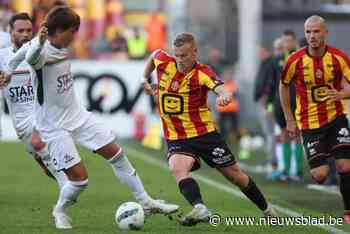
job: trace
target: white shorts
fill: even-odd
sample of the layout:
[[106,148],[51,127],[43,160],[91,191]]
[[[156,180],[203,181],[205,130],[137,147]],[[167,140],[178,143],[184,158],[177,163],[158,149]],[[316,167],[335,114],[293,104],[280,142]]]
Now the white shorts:
[[70,168],[79,163],[81,160],[80,156],[74,143],[76,143],[85,148],[94,152],[99,149],[108,144],[113,142],[116,138],[116,134],[112,131],[108,129],[105,125],[97,121],[93,114],[84,124],[72,131],[69,131],[61,129],[55,131],[55,138],[48,142],[49,150],[52,162],[56,169],[57,170],[65,170]]
[[24,130],[24,133],[20,139],[25,146],[26,150],[29,154],[33,156],[37,155],[37,154],[33,147],[31,143],[32,133],[34,129],[34,126],[32,125],[28,127]]

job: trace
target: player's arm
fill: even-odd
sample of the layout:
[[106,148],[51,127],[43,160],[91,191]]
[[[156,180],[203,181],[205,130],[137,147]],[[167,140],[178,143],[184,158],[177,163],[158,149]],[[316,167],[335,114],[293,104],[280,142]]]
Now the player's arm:
[[279,84],[279,88],[280,100],[282,108],[286,122],[286,128],[292,138],[296,137],[297,133],[297,128],[296,123],[292,109],[291,104],[290,85],[294,78],[296,74],[296,68],[297,60],[295,59],[292,60],[291,57],[289,57],[284,67],[282,72],[281,77]]
[[286,121],[289,121],[294,120],[294,117],[291,106],[290,93],[290,86],[289,84],[285,84],[281,81],[280,80],[279,87],[279,91],[281,104],[284,114]]
[[146,63],[146,64],[143,75],[142,82],[144,89],[148,94],[152,95],[154,94],[152,86],[150,79],[152,73],[155,69],[156,67],[154,63],[154,59],[155,55],[159,50],[156,50],[150,55]]
[[45,22],[41,25],[39,32],[38,33],[38,37],[31,41],[25,58],[29,65],[30,65],[36,70],[40,69],[45,63],[45,53],[44,48],[43,50],[48,35],[48,31]]
[[342,82],[342,86],[343,88],[341,90],[331,89],[326,90],[326,94],[329,98],[330,100],[335,101],[343,99],[350,99],[350,85],[349,87],[350,79],[350,61],[346,54],[340,54],[342,55],[338,55],[338,60],[340,65],[340,69],[342,72],[343,77]]

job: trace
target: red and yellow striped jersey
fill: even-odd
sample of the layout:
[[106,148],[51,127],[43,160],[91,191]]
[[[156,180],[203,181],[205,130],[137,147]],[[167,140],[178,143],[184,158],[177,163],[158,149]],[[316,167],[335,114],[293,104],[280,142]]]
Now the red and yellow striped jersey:
[[216,75],[208,66],[197,63],[189,73],[183,74],[177,70],[175,59],[160,49],[154,56],[153,60],[156,68],[158,82],[157,87],[158,94],[157,99],[157,103],[163,126],[164,135],[166,139],[171,140],[187,139],[203,135],[216,130],[215,124],[207,104],[207,95],[209,90],[213,90],[217,85],[222,84],[222,81],[218,80]]
[[297,107],[295,113],[296,119],[299,129],[303,130],[308,129],[315,129],[323,126],[336,118],[336,117],[345,113],[345,107],[343,101],[332,101],[327,98],[325,91],[328,89],[342,90],[341,81],[343,76],[348,81],[350,81],[350,61],[345,53],[333,47],[327,46],[324,55],[321,57],[314,57],[308,54],[307,48],[302,48],[289,56],[283,70],[281,80],[283,84],[289,84],[293,81],[296,89],[296,97]]

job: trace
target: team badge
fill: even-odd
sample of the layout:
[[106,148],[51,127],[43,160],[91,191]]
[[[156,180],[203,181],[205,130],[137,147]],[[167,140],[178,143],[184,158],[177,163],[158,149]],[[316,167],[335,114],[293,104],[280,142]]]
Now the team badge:
[[177,91],[179,88],[179,82],[178,81],[174,81],[173,83],[172,81],[171,88],[173,91]]
[[315,73],[316,78],[320,79],[321,77],[322,79],[323,73],[321,69],[317,69]]

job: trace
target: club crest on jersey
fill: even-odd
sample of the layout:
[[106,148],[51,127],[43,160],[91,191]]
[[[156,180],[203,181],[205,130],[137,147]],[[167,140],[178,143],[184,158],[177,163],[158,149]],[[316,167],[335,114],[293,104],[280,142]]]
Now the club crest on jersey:
[[173,91],[177,91],[179,89],[179,85],[180,86],[178,81],[173,81],[171,85],[172,92]]
[[323,73],[321,69],[317,69],[315,73],[316,78],[320,79],[321,77],[322,79]]

